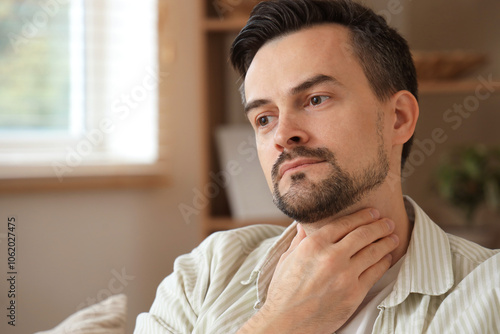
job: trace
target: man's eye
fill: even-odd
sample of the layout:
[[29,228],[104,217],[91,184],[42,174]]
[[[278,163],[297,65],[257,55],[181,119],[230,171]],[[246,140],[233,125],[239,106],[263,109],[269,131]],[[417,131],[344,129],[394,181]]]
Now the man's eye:
[[309,104],[310,105],[315,106],[319,105],[328,99],[330,98],[327,96],[314,96],[310,99]]
[[269,117],[267,116],[262,116],[257,118],[257,124],[260,126],[267,126],[265,125],[269,124]]

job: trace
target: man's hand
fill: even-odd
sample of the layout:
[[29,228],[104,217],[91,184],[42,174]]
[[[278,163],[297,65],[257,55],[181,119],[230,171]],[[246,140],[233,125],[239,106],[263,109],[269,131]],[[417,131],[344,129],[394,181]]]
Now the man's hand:
[[282,254],[269,287],[266,300],[261,310],[240,329],[239,333],[333,333],[345,323],[358,307],[372,286],[380,279],[390,266],[392,258],[390,254],[398,245],[398,237],[391,234],[394,230],[394,223],[387,219],[379,219],[379,212],[373,209],[365,209],[348,216],[344,217],[324,226],[307,236],[301,225],[297,224],[297,233],[288,250]]

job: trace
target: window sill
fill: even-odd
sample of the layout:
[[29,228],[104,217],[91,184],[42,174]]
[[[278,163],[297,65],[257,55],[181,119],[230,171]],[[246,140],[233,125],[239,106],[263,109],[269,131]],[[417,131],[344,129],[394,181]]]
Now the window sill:
[[40,172],[36,175],[29,177],[12,177],[6,178],[1,175],[5,175],[0,168],[0,189],[0,193],[14,193],[44,191],[107,189],[140,188],[150,188],[165,187],[170,184],[170,177],[164,164],[157,164],[155,165],[84,166],[78,172],[60,179],[55,175],[44,175]]

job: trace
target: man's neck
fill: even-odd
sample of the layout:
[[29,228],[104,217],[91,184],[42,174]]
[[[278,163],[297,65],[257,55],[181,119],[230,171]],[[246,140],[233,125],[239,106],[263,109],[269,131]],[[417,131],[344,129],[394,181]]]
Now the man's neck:
[[396,226],[394,232],[400,240],[399,245],[392,253],[392,264],[395,264],[406,252],[411,236],[413,226],[408,217],[405,207],[404,199],[400,188],[395,192],[393,188],[389,189],[390,185],[384,184],[375,191],[361,201],[343,211],[336,215],[314,223],[302,224],[307,235],[327,224],[331,224],[333,220],[353,213],[364,208],[374,208],[378,210],[381,218],[388,218],[394,221]]

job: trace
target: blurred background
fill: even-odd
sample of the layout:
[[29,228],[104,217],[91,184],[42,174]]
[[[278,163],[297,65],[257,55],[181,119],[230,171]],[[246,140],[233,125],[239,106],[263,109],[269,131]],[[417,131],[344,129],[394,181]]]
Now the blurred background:
[[[258,216],[255,206],[269,205],[268,193],[261,193],[259,174],[249,180],[246,163],[257,164],[247,132],[238,93],[238,78],[227,64],[227,51],[255,0],[153,0],[123,3],[119,1],[35,1],[3,0],[0,6],[0,268],[6,277],[8,270],[8,217],[16,217],[16,327],[8,326],[5,315],[0,325],[1,333],[28,333],[50,329],[74,312],[120,292],[128,296],[127,333],[133,332],[136,315],[149,309],[160,281],[172,271],[174,258],[191,250],[211,232],[261,222],[286,225],[288,220],[270,211]],[[499,225],[500,136],[497,128],[500,123],[500,2],[492,0],[418,0],[368,0],[364,2],[385,18],[409,40],[419,71],[421,112],[413,152],[403,173],[403,188],[444,228],[491,247],[500,247],[498,236]],[[223,147],[218,140],[229,129],[239,128],[233,147]],[[7,280],[2,278],[0,286],[2,309],[9,303]],[[262,199],[265,203],[240,204],[245,192]]]

